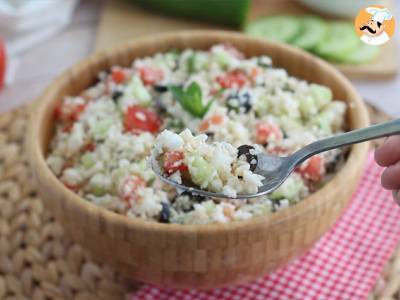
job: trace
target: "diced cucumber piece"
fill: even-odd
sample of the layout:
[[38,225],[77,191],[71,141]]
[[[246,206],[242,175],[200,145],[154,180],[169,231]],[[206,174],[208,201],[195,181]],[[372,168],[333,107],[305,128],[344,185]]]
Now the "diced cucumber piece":
[[308,117],[315,115],[318,113],[318,108],[313,97],[309,96],[306,96],[299,99],[299,107],[300,111],[303,116]]
[[328,23],[328,33],[327,37],[320,42],[314,49],[315,52],[322,57],[334,61],[340,61],[350,53],[356,49],[359,43],[359,39],[355,32],[353,24],[348,22],[340,21]]
[[269,106],[270,106],[268,98],[266,95],[260,95],[257,99],[254,105],[254,109],[258,116],[262,116],[267,114],[270,108]]
[[328,113],[324,112],[321,113],[313,119],[313,123],[320,129],[323,134],[328,135],[332,134],[331,121],[331,117]]
[[310,50],[317,46],[326,36],[328,32],[328,27],[325,21],[317,17],[310,16],[302,17],[302,31],[292,42],[293,45],[302,48],[306,50]]
[[300,18],[293,16],[280,15],[271,16],[262,18],[249,23],[245,30],[249,35],[256,37],[263,38],[276,41],[285,42],[290,42],[301,32],[302,26],[302,22]]
[[81,158],[81,162],[83,166],[85,169],[89,169],[95,165],[96,164],[96,160],[94,158],[93,154],[89,153],[85,153]]
[[200,186],[211,177],[214,171],[214,170],[213,166],[202,157],[198,155],[194,156],[193,160],[189,166],[189,171],[192,178],[192,181],[196,184],[200,185]]
[[203,206],[206,210],[208,214],[212,214],[214,211],[216,207],[216,205],[213,201],[209,200],[205,202],[204,201]]
[[340,62],[341,63],[354,64],[362,64],[367,63],[374,60],[380,53],[380,47],[375,46],[366,44],[366,43],[360,41],[356,49],[350,53],[346,56],[344,56]]
[[108,192],[101,186],[95,186],[91,188],[90,191],[92,194],[99,197],[104,195]]
[[310,95],[312,96],[317,107],[319,109],[323,108],[331,102],[333,97],[331,89],[325,86],[324,86],[317,84],[311,84],[309,87]]
[[96,196],[102,196],[106,194],[107,192],[107,187],[109,186],[110,182],[109,178],[102,174],[96,174],[90,179],[89,184],[90,193],[91,193]]
[[91,133],[95,140],[102,140],[106,138],[109,130],[113,124],[113,123],[112,119],[105,119],[97,121],[91,129]]
[[118,100],[119,106],[123,112],[129,105],[139,104],[143,106],[150,106],[152,99],[150,94],[144,85],[141,79],[137,76],[133,76],[126,88],[122,96]]
[[290,176],[281,186],[270,195],[270,199],[274,200],[287,199],[292,203],[298,201],[300,196],[302,192],[305,188],[303,181],[299,178],[294,176]]

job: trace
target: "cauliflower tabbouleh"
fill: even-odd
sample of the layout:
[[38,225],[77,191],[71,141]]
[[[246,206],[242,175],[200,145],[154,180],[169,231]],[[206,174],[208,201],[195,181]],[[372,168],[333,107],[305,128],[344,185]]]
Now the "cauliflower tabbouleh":
[[215,142],[212,144],[206,144],[207,134],[202,134],[195,137],[191,134],[190,129],[186,129],[179,135],[168,130],[164,130],[157,138],[154,153],[158,161],[159,168],[163,176],[170,177],[173,181],[190,186],[194,186],[214,192],[221,192],[230,197],[235,198],[238,193],[244,193],[249,194],[258,192],[258,187],[262,186],[262,181],[265,177],[252,173],[257,165],[257,154],[263,151],[261,146],[242,145],[237,148],[226,142]]
[[[330,88],[307,82],[288,75],[285,70],[273,66],[270,58],[266,56],[248,58],[231,46],[218,44],[205,51],[187,49],[181,52],[174,50],[135,60],[130,68],[114,66],[109,72],[100,72],[97,83],[77,96],[66,97],[55,109],[56,130],[47,159],[48,165],[65,186],[92,203],[128,216],[167,223],[196,224],[242,220],[269,213],[298,202],[325,183],[334,172],[343,155],[340,150],[330,151],[313,157],[301,165],[278,190],[267,196],[247,200],[209,199],[185,192],[178,195],[174,189],[157,179],[147,160],[159,133],[172,150],[180,142],[179,137],[190,144],[195,139],[202,145],[207,134],[209,143],[218,142],[214,160],[204,169],[203,160],[197,157],[185,157],[185,150],[167,155],[164,165],[171,176],[195,165],[199,184],[210,188],[223,186],[228,194],[258,187],[258,177],[244,179],[245,172],[251,170],[251,164],[246,164],[244,160],[235,169],[238,180],[230,176],[224,177],[223,164],[228,164],[231,156],[242,150],[235,148],[244,145],[252,145],[259,151],[285,156],[316,140],[342,131],[346,107],[344,102],[333,100]],[[233,191],[225,182],[232,180],[239,183]],[[240,184],[249,180],[253,183],[248,186]],[[210,179],[202,180],[211,173]]]

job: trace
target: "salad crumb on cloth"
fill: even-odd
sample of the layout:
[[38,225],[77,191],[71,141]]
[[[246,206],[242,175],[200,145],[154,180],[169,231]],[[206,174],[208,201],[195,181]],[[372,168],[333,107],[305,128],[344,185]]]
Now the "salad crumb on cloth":
[[[78,95],[65,97],[55,108],[55,131],[47,158],[47,164],[65,186],[88,201],[104,208],[130,217],[165,223],[198,224],[243,220],[270,213],[298,202],[322,186],[337,170],[344,158],[343,151],[338,149],[315,156],[302,164],[279,189],[269,195],[247,200],[223,199],[209,199],[187,193],[177,195],[175,190],[156,177],[147,160],[155,144],[165,147],[162,151],[179,149],[181,140],[185,141],[182,147],[184,155],[173,152],[163,157],[165,170],[183,181],[182,173],[189,172],[194,182],[211,190],[221,190],[231,195],[244,192],[251,192],[259,186],[261,178],[251,172],[252,164],[244,157],[237,159],[238,152],[251,150],[239,147],[250,144],[257,151],[264,151],[269,154],[285,156],[318,139],[342,132],[346,107],[344,102],[334,100],[330,88],[289,76],[285,70],[274,66],[268,56],[246,58],[239,50],[229,45],[217,44],[206,50],[186,49],[182,51],[172,50],[149,57],[135,59],[130,67],[113,66],[110,71],[100,73],[96,83]],[[235,166],[222,165],[233,160]],[[175,164],[182,161],[186,164]]]
[[226,142],[215,142],[211,144],[206,144],[207,135],[203,134],[196,136],[192,136],[190,130],[186,129],[179,135],[168,130],[165,130],[157,137],[155,145],[155,154],[161,167],[161,173],[178,183],[183,183],[186,185],[199,187],[214,192],[221,192],[230,197],[235,198],[238,193],[256,193],[262,184],[263,176],[253,173],[257,163],[257,153],[262,152],[262,147],[257,145],[257,150],[254,146],[244,145],[237,148]]

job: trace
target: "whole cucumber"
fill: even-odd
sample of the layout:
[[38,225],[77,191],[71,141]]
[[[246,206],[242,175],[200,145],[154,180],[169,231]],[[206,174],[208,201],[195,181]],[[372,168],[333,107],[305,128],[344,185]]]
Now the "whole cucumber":
[[239,28],[243,27],[243,26],[246,21],[250,6],[250,0],[136,0],[136,3],[146,8],[161,12],[169,15],[199,20],[208,21],[228,26]]

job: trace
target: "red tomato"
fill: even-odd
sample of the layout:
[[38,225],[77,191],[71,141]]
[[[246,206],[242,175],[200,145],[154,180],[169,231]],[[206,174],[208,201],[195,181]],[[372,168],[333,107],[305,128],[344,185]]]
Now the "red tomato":
[[179,151],[170,151],[172,152],[168,152],[164,153],[163,160],[164,161],[163,166],[164,169],[166,174],[170,175],[178,171],[187,171],[188,167],[183,163],[184,157],[184,153]]
[[135,133],[147,132],[156,133],[158,132],[162,124],[162,122],[158,117],[156,113],[148,109],[141,107],[137,105],[132,106],[128,107],[124,120],[124,124],[125,130]]
[[247,83],[248,79],[245,73],[241,70],[234,70],[229,72],[224,75],[220,75],[216,77],[216,80],[221,87],[224,88],[240,88],[244,86]]
[[62,103],[58,103],[55,109],[55,118],[64,122],[74,122],[78,119],[80,115],[85,109],[87,104],[86,103],[80,104],[75,104],[60,102]]
[[164,77],[162,70],[147,66],[142,67],[138,68],[138,72],[140,77],[144,84],[145,85],[153,85],[158,82],[162,80]]
[[72,191],[76,193],[79,191],[79,186],[73,185],[67,183],[63,183],[65,184],[63,185]]
[[305,179],[313,181],[320,181],[325,171],[325,167],[323,158],[319,155],[315,155],[306,161],[299,167],[298,171],[302,176]]
[[5,78],[6,66],[6,56],[4,43],[0,38],[0,89],[3,87]]
[[92,142],[88,142],[84,147],[84,151],[89,152],[93,152],[95,150],[96,146],[96,144]]
[[111,73],[111,75],[112,81],[116,83],[117,84],[122,84],[126,82],[127,76],[125,72],[121,69],[113,69]]
[[65,124],[64,125],[62,128],[62,132],[69,133],[70,133],[72,129],[74,124],[70,122],[69,122]]
[[145,185],[145,181],[141,178],[137,176],[133,175],[126,177],[120,187],[120,191],[119,191],[122,198],[126,203],[129,206],[131,206],[131,201],[135,201],[139,199],[137,192],[138,188],[146,186]]
[[257,143],[262,144],[268,143],[270,141],[277,141],[282,139],[283,137],[282,131],[279,128],[279,127],[269,122],[264,122],[262,123],[258,123],[256,126],[256,139]]
[[250,78],[253,83],[256,81],[257,76],[261,74],[261,68],[257,67],[255,67],[251,69],[250,74]]
[[199,131],[204,132],[208,130],[211,125],[219,125],[223,123],[224,119],[222,115],[216,114],[207,119],[204,119],[199,125]]
[[208,120],[203,120],[199,125],[199,131],[202,132],[206,132],[210,126],[210,121]]

